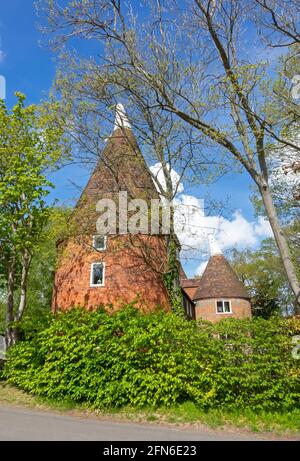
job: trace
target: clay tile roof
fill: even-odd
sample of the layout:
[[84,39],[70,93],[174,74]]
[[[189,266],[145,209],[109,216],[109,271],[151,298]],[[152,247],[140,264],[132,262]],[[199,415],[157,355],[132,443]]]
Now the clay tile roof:
[[119,129],[115,130],[109,138],[98,163],[81,197],[96,201],[104,196],[113,198],[120,191],[128,191],[128,200],[131,198],[137,198],[150,199],[159,197],[147,165],[137,144],[135,137],[130,129]]
[[96,212],[96,203],[103,198],[111,199],[118,203],[118,193],[121,191],[127,191],[128,197],[128,202],[132,199],[143,199],[150,203],[151,199],[158,199],[159,196],[153,181],[148,167],[138,146],[135,138],[131,130],[127,128],[116,128],[108,139],[106,146],[101,154],[99,161],[86,186],[82,193],[75,209],[74,215],[75,221],[79,223],[83,233],[90,233],[95,232],[95,225],[98,215]]
[[201,278],[201,282],[193,298],[195,300],[211,298],[242,298],[249,299],[250,297],[242,283],[238,280],[237,276],[230,265],[222,254],[218,254],[210,257],[206,268]]
[[196,278],[192,279],[181,279],[180,283],[182,288],[189,288],[198,287],[200,284],[200,278]]
[[187,279],[186,273],[185,272],[183,268],[181,263],[179,263],[179,274],[180,280]]

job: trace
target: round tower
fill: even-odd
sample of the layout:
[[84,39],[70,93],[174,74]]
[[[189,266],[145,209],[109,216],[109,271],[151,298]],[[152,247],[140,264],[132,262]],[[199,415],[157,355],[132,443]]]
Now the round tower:
[[210,236],[210,247],[211,255],[205,270],[200,280],[199,285],[193,297],[195,305],[195,319],[201,318],[215,322],[227,317],[240,318],[248,318],[252,316],[250,298],[244,286],[239,280],[236,274],[222,253],[214,238]]
[[118,214],[126,212],[124,203],[120,203],[120,192],[125,193],[127,200],[142,200],[150,206],[151,200],[159,198],[149,170],[135,139],[122,106],[117,105],[115,129],[109,138],[96,167],[75,208],[70,226],[70,237],[58,244],[59,260],[55,276],[52,306],[53,310],[64,310],[78,306],[94,309],[101,305],[109,306],[113,309],[119,308],[122,304],[136,301],[137,306],[145,310],[152,310],[158,306],[170,311],[169,299],[162,277],[167,261],[167,246],[166,237],[161,234],[153,235],[149,232],[127,233],[117,225],[115,233],[99,234],[96,223],[100,216],[97,207],[99,200],[106,199],[112,200],[116,205],[116,222],[119,223]]

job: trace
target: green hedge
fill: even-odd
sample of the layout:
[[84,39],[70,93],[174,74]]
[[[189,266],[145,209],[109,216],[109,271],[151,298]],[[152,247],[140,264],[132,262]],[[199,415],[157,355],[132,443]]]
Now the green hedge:
[[175,315],[161,312],[144,315],[131,305],[113,314],[108,314],[102,309],[92,313],[78,309],[56,315],[48,327],[29,339],[21,342],[10,349],[4,374],[7,381],[33,394],[56,399],[69,399],[79,402],[88,402],[96,408],[118,407],[126,405],[160,407],[191,400],[201,408],[217,407],[232,408],[248,407],[259,410],[288,410],[299,406],[299,362],[292,357],[291,337],[300,331],[299,320],[270,319],[236,320],[224,320],[218,324],[189,322]]

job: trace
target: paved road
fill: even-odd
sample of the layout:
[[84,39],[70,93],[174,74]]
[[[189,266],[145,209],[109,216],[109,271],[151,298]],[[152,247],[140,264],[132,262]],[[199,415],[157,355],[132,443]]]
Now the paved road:
[[139,441],[169,441],[208,440],[212,441],[221,440],[259,440],[259,436],[241,434],[234,432],[216,431],[208,429],[194,430],[180,430],[158,425],[135,424],[98,420],[90,418],[85,418],[73,416],[67,416],[54,413],[10,407],[0,406],[0,441],[61,441],[65,440],[72,441],[124,441],[128,440]]

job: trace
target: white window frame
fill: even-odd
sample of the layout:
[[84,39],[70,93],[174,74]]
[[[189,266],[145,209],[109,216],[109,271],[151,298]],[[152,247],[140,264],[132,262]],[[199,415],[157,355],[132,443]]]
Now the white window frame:
[[[219,315],[228,314],[232,314],[232,309],[231,300],[225,299],[217,299],[216,302],[216,314],[221,314]],[[217,303],[221,301],[222,303],[223,301],[223,309],[224,309],[224,302],[229,302],[230,311],[228,312],[226,312],[223,310],[223,312],[218,312],[218,308]]]
[[[105,286],[105,263],[101,261],[99,261],[91,264],[90,277],[90,287],[95,287],[93,288],[101,287]],[[97,264],[102,264],[103,270],[103,280],[102,284],[93,284],[93,270],[95,265],[99,265]]]
[[[107,247],[107,237],[106,235],[96,234],[94,236],[93,234],[93,239],[92,244],[93,248],[97,251],[105,251]],[[100,249],[97,249],[95,246],[95,241],[97,237],[103,237],[104,239],[104,247]]]

